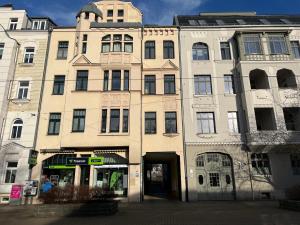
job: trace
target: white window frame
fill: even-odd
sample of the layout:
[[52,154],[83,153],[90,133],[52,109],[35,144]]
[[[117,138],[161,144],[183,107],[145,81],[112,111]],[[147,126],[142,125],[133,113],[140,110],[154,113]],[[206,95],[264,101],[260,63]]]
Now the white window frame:
[[230,133],[239,133],[239,128],[238,113],[235,111],[230,111],[227,113],[228,121],[228,126]]
[[[42,30],[46,30],[47,21],[45,20],[35,20],[34,22],[33,20],[32,26],[32,30]],[[41,29],[42,28],[42,24],[44,23],[44,27],[45,28]],[[36,23],[36,27],[35,25]]]
[[[16,171],[15,175],[17,175],[18,166],[18,162],[14,161],[6,161],[5,170],[3,178],[3,183],[6,184],[12,184],[16,182],[16,181],[15,179],[13,183],[10,183],[12,182],[6,183],[6,175],[8,170],[12,171]],[[17,163],[17,167],[8,167],[9,162],[10,163]],[[11,175],[10,178],[11,180]]]
[[[197,122],[197,128],[198,134],[215,134],[216,132],[215,117],[215,113],[213,112],[197,112],[196,116]],[[204,122],[208,122],[207,123],[208,132],[207,133],[204,129]],[[206,116],[202,114],[206,114],[208,116],[204,118],[201,118],[201,115]]]
[[[11,127],[10,138],[10,139],[14,139],[17,140],[21,139],[24,125],[24,121],[22,119],[18,118],[16,119],[14,119]],[[12,137],[13,131],[13,130],[15,126],[17,127],[17,130],[16,135],[21,127],[21,132],[20,137]],[[22,122],[22,124],[19,124],[15,125],[15,123],[17,120],[21,120]]]
[[[33,47],[26,47],[25,46],[24,51],[23,63],[28,64],[32,64],[34,61],[35,52],[35,48]],[[33,52],[27,52],[27,50],[30,50],[28,49],[33,49]],[[32,62],[30,62],[30,60],[32,57]]]
[[[8,30],[16,30],[17,29],[18,21],[18,18],[10,18]],[[13,20],[16,19],[17,21],[15,22],[11,21]],[[10,28],[13,26],[13,29]]]
[[[22,100],[29,99],[30,99],[30,81],[28,80],[19,80],[18,82],[18,86],[16,95],[16,99]],[[21,86],[21,82],[28,82],[28,86]],[[19,98],[19,93],[22,88],[22,96],[23,97]],[[24,92],[27,88],[27,95],[28,96],[24,97]]]

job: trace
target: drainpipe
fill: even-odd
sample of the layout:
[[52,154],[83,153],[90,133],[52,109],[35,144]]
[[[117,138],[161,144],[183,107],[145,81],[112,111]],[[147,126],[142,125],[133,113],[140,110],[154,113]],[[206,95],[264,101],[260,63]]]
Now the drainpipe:
[[[181,30],[179,25],[178,28],[178,38],[179,46],[178,44],[179,52],[179,57],[180,75],[180,86],[181,106],[181,110],[182,134],[183,143],[184,161],[185,179],[186,191],[185,189],[186,202],[189,202],[189,196],[188,189],[189,191],[188,184],[188,172],[186,148],[185,138],[185,134],[184,115],[184,108],[183,89],[183,82],[182,75],[183,73],[182,68],[181,49],[181,41],[180,34]],[[177,17],[176,18],[177,20]]]
[[144,25],[142,25],[141,32],[141,54],[140,52],[141,58],[141,73],[140,86],[141,84],[140,93],[141,98],[140,113],[140,130],[141,140],[140,159],[140,197],[141,203],[144,199],[144,185],[143,181],[144,177],[144,173],[143,150],[143,125],[142,127],[143,119],[143,87],[143,64],[144,60],[143,55],[143,40],[144,34],[143,36],[144,29]]

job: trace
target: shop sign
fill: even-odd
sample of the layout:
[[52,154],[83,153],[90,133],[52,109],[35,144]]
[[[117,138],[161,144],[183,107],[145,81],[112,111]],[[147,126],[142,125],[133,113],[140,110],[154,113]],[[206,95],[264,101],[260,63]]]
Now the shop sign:
[[90,158],[67,158],[67,165],[88,165],[89,159]]
[[36,180],[28,180],[30,181],[26,181],[24,188],[24,195],[27,196],[35,196],[37,195],[38,187],[38,181]]
[[103,165],[104,163],[104,157],[90,157],[88,161],[88,165]]
[[37,164],[38,151],[32,150],[30,150],[30,156],[29,154],[28,164],[34,166]]
[[51,169],[75,169],[75,166],[60,165],[49,165],[48,168]]
[[21,204],[22,200],[23,186],[21,185],[12,185],[10,196],[10,204]]

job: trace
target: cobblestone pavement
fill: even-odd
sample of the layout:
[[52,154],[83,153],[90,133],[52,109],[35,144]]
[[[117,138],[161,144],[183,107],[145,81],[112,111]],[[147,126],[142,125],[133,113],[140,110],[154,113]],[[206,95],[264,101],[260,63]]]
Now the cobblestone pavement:
[[60,217],[38,218],[32,217],[34,207],[20,207],[0,206],[0,224],[3,225],[300,225],[300,213],[291,211],[283,210],[278,208],[278,202],[274,201],[267,202],[204,202],[192,203],[170,202],[145,202],[141,204],[120,204],[119,211],[116,215],[112,216],[86,217]]

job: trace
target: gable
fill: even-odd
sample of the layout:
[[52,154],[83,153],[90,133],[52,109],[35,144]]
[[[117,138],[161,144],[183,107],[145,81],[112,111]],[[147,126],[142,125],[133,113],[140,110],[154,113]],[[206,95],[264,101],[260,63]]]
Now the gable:
[[170,60],[169,60],[163,64],[161,68],[165,69],[174,70],[178,70],[179,69],[178,66],[177,66]]
[[91,63],[91,61],[87,59],[87,57],[83,55],[82,55],[78,58],[77,58],[73,64],[74,65],[90,65]]

